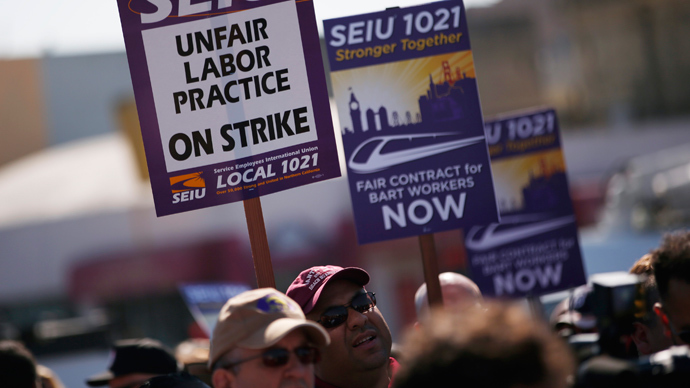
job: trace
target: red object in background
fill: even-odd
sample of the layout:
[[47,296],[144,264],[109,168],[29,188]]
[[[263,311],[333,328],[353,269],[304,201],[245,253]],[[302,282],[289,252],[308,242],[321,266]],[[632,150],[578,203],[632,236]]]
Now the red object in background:
[[415,295],[417,290],[420,285],[415,279],[409,278],[401,278],[396,283],[396,288],[397,302],[399,310],[399,321],[402,325],[402,327],[408,327],[414,324],[417,320],[415,302]]
[[100,257],[89,258],[72,269],[69,281],[69,294],[72,300],[86,302],[99,302],[125,299],[130,297],[175,292],[179,283],[186,283],[220,281],[239,282],[253,284],[255,280],[249,249],[237,239],[204,241],[182,246],[168,246],[158,249],[120,252]]
[[592,225],[597,223],[600,213],[605,201],[605,193],[600,183],[597,179],[596,181],[586,181],[570,184],[570,193],[577,224],[578,228]]
[[209,339],[209,337],[206,333],[204,329],[202,329],[198,322],[195,321],[189,325],[187,329],[188,338],[195,339]]
[[440,250],[439,259],[439,273],[445,272],[450,270],[463,272],[464,274],[467,270],[467,254],[464,245],[464,234],[461,232],[457,234],[458,243],[454,245],[449,245]]

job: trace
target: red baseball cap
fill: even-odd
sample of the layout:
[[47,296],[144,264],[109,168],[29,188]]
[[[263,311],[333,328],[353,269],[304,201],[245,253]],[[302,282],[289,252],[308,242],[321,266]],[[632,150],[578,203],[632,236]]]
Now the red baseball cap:
[[330,281],[334,279],[344,279],[352,281],[363,286],[369,283],[370,277],[366,271],[357,267],[343,267],[331,265],[325,266],[315,266],[301,272],[288,288],[286,295],[296,301],[301,307],[304,313],[307,314],[312,310],[317,303],[324,286]]

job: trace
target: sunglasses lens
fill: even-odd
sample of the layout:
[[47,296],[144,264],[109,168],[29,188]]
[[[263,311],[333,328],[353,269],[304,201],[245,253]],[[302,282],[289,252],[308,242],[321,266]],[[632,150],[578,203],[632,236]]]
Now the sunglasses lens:
[[306,365],[311,364],[317,363],[320,359],[320,354],[317,348],[311,347],[303,347],[295,349],[295,353],[301,363]]
[[348,317],[348,307],[350,307],[359,313],[364,313],[372,309],[376,304],[375,294],[372,292],[367,292],[356,295],[352,300],[350,304],[343,306],[339,306],[331,308],[322,314],[318,322],[325,328],[333,328],[345,322]]
[[[290,355],[288,350],[283,348],[274,348],[276,349],[271,349],[263,353],[262,360],[265,366],[270,367],[280,367],[285,365],[288,363]],[[304,347],[296,348],[294,351],[299,361],[304,365],[313,364],[320,360],[320,354],[317,348],[306,346]]]
[[375,298],[373,293],[369,292],[367,293],[363,293],[356,296],[352,301],[351,305],[354,310],[360,313],[363,313],[372,309],[375,305]]
[[284,365],[288,362],[289,358],[289,353],[287,349],[275,348],[277,349],[271,349],[262,354],[262,358],[264,365],[268,367],[276,367]]
[[330,309],[323,313],[320,318],[319,323],[325,328],[330,328],[335,327],[341,324],[347,320],[348,314],[347,308],[343,306],[338,306]]

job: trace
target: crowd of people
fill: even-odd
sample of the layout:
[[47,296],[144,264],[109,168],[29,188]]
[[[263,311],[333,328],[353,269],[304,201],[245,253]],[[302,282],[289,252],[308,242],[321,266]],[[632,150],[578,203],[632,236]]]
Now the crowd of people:
[[[476,284],[463,275],[449,272],[439,276],[444,305],[429,307],[425,285],[420,286],[415,297],[418,321],[409,328],[393,353],[393,339],[384,315],[377,305],[376,294],[367,288],[371,276],[362,268],[327,265],[308,268],[299,274],[284,293],[274,288],[260,288],[244,292],[228,300],[221,310],[210,340],[185,341],[173,351],[154,339],[146,338],[119,341],[114,344],[110,364],[104,372],[84,379],[89,386],[114,388],[159,387],[182,388],[277,388],[296,387],[339,388],[404,388],[441,386],[553,388],[587,386],[620,386],[615,384],[599,385],[581,380],[581,359],[575,353],[569,339],[580,334],[596,334],[603,318],[597,316],[591,285],[580,287],[554,309],[549,321],[534,316],[523,305],[483,298]],[[665,236],[660,246],[638,260],[629,271],[640,277],[638,308],[627,332],[627,345],[641,357],[658,356],[681,345],[690,344],[690,232],[678,232]],[[0,386],[16,388],[63,388],[59,378],[37,363],[31,353],[18,341],[0,341]],[[636,386],[633,377],[625,387]]]

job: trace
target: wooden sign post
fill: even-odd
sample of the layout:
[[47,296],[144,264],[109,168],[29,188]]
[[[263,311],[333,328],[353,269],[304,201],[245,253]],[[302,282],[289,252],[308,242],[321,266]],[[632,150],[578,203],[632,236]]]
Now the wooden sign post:
[[275,288],[275,282],[270,253],[263,216],[260,197],[257,197],[243,201],[248,229],[257,284],[258,288],[271,287]]
[[439,280],[439,273],[437,257],[433,234],[425,234],[419,236],[419,241],[422,258],[424,272],[425,282],[427,286],[427,294],[430,307],[442,306],[443,302],[441,288]]

